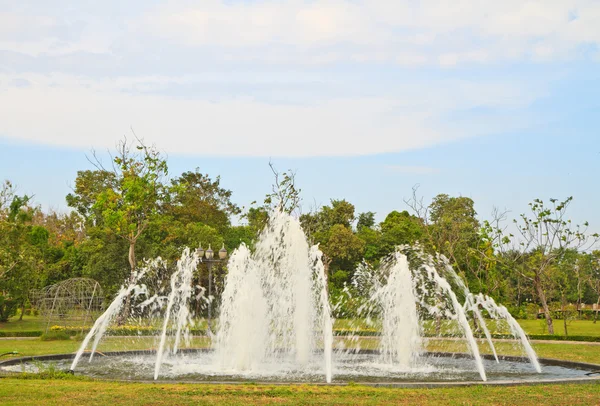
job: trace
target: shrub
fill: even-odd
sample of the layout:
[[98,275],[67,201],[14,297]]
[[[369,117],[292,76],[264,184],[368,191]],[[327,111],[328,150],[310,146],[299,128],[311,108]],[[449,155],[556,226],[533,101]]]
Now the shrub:
[[0,294],[0,322],[7,322],[9,318],[16,314],[18,304],[15,300]]

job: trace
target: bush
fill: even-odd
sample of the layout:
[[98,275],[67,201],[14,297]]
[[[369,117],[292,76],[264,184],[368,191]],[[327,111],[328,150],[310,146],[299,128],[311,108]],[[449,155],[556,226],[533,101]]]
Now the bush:
[[7,322],[9,318],[15,315],[17,310],[18,304],[15,300],[0,294],[0,322]]
[[46,333],[41,335],[40,338],[43,341],[66,340],[70,340],[70,336],[67,332],[63,331],[50,331]]

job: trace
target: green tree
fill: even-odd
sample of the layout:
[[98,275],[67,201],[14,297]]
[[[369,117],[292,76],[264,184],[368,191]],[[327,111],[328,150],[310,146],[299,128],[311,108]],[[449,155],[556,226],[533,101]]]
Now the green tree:
[[185,172],[180,176],[172,180],[170,190],[171,198],[165,209],[176,221],[180,221],[185,224],[190,223],[201,223],[213,227],[222,233],[230,226],[230,216],[240,214],[241,210],[231,200],[232,191],[220,187],[220,176],[213,181],[207,175],[200,173],[197,167],[195,172]]
[[48,231],[40,226],[33,225],[32,220],[36,209],[29,205],[30,200],[29,196],[18,196],[11,190],[4,190],[4,194],[11,203],[7,208],[4,202],[0,214],[0,321],[4,321],[13,314],[18,305],[22,308],[21,319],[28,299],[30,290],[38,286],[43,267],[43,253],[47,245],[48,237]]
[[[596,305],[600,307],[600,250],[596,250],[591,253],[585,254],[582,260],[582,266],[584,270],[584,276],[589,286],[592,291],[596,296]],[[597,321],[598,312],[594,312],[594,325]]]
[[359,214],[357,224],[357,230],[359,230],[360,231],[363,227],[372,228],[375,226],[375,213],[373,212],[365,212]]
[[331,261],[330,268],[332,271],[343,270],[352,274],[356,264],[360,261],[363,256],[365,248],[365,242],[356,236],[351,229],[341,224],[335,224],[328,230],[326,243],[320,246],[323,252]]
[[131,143],[125,139],[117,145],[117,153],[113,160],[113,171],[109,174],[98,161],[99,173],[80,172],[76,181],[75,194],[67,196],[67,203],[83,214],[93,218],[94,223],[101,226],[126,240],[129,246],[128,251],[128,260],[132,276],[136,266],[136,245],[140,237],[148,227],[151,221],[160,215],[162,205],[168,197],[164,179],[168,171],[167,162],[156,148],[147,146],[139,140],[134,150]]
[[400,212],[396,211],[391,211],[386,217],[384,221],[380,224],[381,236],[380,255],[384,256],[394,251],[398,245],[410,244],[411,245],[422,240],[425,234],[424,224],[421,219],[408,213],[407,211]]
[[72,207],[84,220],[86,226],[102,226],[103,217],[102,208],[96,205],[99,195],[110,189],[115,189],[119,188],[116,167],[114,172],[103,169],[100,167],[96,170],[86,170],[78,171],[73,192],[66,195],[66,201],[69,207]]
[[382,253],[381,243],[382,235],[381,230],[364,226],[359,228],[356,236],[363,241],[365,245],[364,254],[364,259],[369,262],[373,263],[381,258]]
[[[544,201],[537,199],[529,203],[530,214],[520,214],[520,220],[513,220],[518,232],[518,237],[506,232],[503,228],[496,226],[491,234],[496,249],[503,251],[510,250],[519,254],[512,257],[512,261],[504,264],[522,273],[522,276],[530,281],[532,285],[543,310],[549,334],[554,334],[553,320],[549,305],[549,297],[553,288],[552,271],[563,261],[570,251],[585,251],[592,248],[600,238],[599,234],[591,234],[587,232],[588,222],[576,226],[566,217],[568,208],[574,198],[570,197],[562,201],[555,199],[550,199],[550,205],[546,205]],[[525,261],[527,266],[515,266],[518,261]]]

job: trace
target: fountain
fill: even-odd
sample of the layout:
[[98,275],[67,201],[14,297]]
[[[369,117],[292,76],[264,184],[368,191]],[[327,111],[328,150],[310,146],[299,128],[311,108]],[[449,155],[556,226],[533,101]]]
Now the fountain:
[[[94,377],[142,380],[324,382],[385,382],[390,383],[518,380],[523,381],[579,377],[587,367],[579,364],[569,367],[546,360],[543,370],[524,332],[505,307],[496,304],[492,298],[481,294],[473,295],[445,258],[428,255],[418,247],[399,247],[376,269],[366,264],[359,265],[351,286],[347,287],[335,309],[348,300],[360,301],[350,328],[335,338],[326,278],[321,251],[308,243],[298,220],[275,210],[253,248],[242,245],[231,254],[227,267],[228,271],[221,291],[219,316],[214,334],[209,328],[201,338],[195,324],[199,317],[190,309],[205,307],[213,299],[204,297],[204,288],[194,285],[194,276],[199,260],[196,251],[185,249],[168,281],[148,279],[168,271],[168,264],[160,258],[149,262],[124,285],[103,315],[98,318],[83,341],[76,355],[36,357],[36,363],[26,359],[3,361],[0,365],[2,371],[35,370],[46,362]],[[152,348],[134,351],[98,352],[97,348],[126,304],[131,306],[130,318],[152,333],[119,340],[140,341],[136,348]],[[506,322],[513,337],[510,343],[521,346],[524,357],[498,356],[487,324],[489,320]],[[453,344],[463,340],[467,353],[427,352],[431,340]],[[484,338],[493,355],[481,355],[477,339],[478,334]],[[364,325],[374,328],[374,335],[363,337]],[[477,322],[472,326],[469,320],[470,315]],[[484,334],[473,332],[476,325]],[[89,347],[90,356],[84,359]]]
[[331,382],[332,325],[320,250],[310,247],[298,221],[279,211],[270,216],[269,224],[260,237],[253,254],[243,244],[231,257],[223,294],[219,328],[216,334],[215,350],[221,366],[242,370],[251,370],[266,362],[278,363],[292,358],[296,368],[305,368],[316,350],[318,337],[323,340],[323,368],[326,381]]

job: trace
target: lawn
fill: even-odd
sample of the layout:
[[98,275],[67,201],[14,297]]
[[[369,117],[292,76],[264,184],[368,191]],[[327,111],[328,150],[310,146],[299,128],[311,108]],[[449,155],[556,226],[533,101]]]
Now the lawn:
[[[567,323],[568,335],[590,336],[599,337],[600,335],[600,321],[594,324],[592,320],[568,320]],[[519,323],[528,334],[547,334],[547,328],[545,319],[539,319],[537,320],[518,320]],[[564,329],[563,320],[554,320],[554,324],[555,334],[560,335],[564,335]]]
[[2,379],[0,386],[0,398],[3,405],[28,405],[33,404],[56,405],[104,405],[114,403],[122,405],[208,405],[216,404],[243,405],[255,404],[260,405],[282,404],[297,405],[370,405],[386,404],[407,405],[423,404],[434,405],[505,405],[528,404],[559,405],[600,405],[600,384],[572,385],[547,385],[520,387],[502,387],[480,386],[427,389],[372,388],[359,385],[345,386],[287,385],[283,386],[267,385],[219,385],[149,384],[70,380]]
[[19,331],[44,331],[46,327],[46,324],[43,318],[39,316],[32,316],[24,315],[22,320],[19,320],[19,317],[15,317],[11,318],[8,322],[0,322],[0,331],[12,332]]

